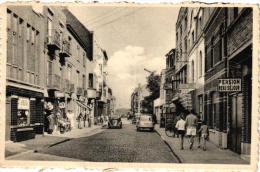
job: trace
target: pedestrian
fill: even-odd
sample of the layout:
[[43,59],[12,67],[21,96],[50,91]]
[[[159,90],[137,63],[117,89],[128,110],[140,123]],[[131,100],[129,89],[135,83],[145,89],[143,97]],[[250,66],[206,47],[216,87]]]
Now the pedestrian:
[[82,116],[83,118],[82,112],[80,112],[77,118],[78,122],[78,128],[81,129],[82,129],[81,120],[82,122]]
[[85,129],[86,126],[87,114],[85,110],[83,113],[83,125]]
[[198,139],[198,148],[200,148],[201,137],[201,133],[200,129],[202,124],[201,116],[199,115],[197,115],[198,119],[197,125],[197,129],[198,133],[197,131]]
[[187,130],[186,133],[189,138],[189,142],[190,146],[189,147],[192,151],[192,149],[194,142],[194,138],[196,135],[196,129],[198,120],[196,115],[195,117],[195,113],[194,110],[191,110],[187,116],[186,119],[186,126]]
[[174,126],[173,124],[174,130],[174,136],[173,137],[177,136],[178,139],[179,137],[179,133],[177,128],[175,127],[177,123],[180,119],[180,115],[176,115],[174,119]]
[[68,120],[70,123],[70,129],[73,129],[74,127],[74,122],[75,124],[74,118],[74,114],[72,110],[68,110],[67,116]]
[[205,121],[203,121],[201,126],[199,130],[201,133],[201,137],[203,141],[203,150],[206,151],[206,143],[209,138],[209,130],[207,125]]
[[183,147],[184,140],[185,130],[185,124],[184,115],[181,115],[179,119],[176,124],[175,128],[177,129],[178,133],[178,134],[180,137],[180,144],[181,150],[185,149]]

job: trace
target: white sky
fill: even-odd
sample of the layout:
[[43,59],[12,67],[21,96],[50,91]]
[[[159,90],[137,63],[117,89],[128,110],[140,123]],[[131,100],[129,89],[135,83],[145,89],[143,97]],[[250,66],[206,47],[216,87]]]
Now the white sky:
[[108,64],[108,84],[113,89],[113,93],[117,100],[117,108],[125,107],[126,108],[130,108],[130,96],[134,88],[140,83],[145,83],[148,73],[144,71],[144,68],[154,71],[160,72],[161,69],[165,68],[165,54],[171,49],[175,47],[175,25],[178,15],[179,8],[173,7],[119,7],[113,6],[99,7],[95,6],[89,7],[83,7],[75,6],[68,9],[89,29],[93,31],[100,46],[107,51],[109,57]]

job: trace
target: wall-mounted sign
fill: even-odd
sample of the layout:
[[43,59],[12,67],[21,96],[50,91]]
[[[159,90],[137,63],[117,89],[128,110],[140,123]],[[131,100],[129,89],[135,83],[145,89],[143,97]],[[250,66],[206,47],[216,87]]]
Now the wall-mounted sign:
[[30,106],[30,103],[29,98],[23,98],[19,97],[18,102],[18,109],[21,110],[29,110]]
[[237,79],[233,78],[234,79],[219,79],[218,90],[220,92],[236,92],[241,91],[241,79]]

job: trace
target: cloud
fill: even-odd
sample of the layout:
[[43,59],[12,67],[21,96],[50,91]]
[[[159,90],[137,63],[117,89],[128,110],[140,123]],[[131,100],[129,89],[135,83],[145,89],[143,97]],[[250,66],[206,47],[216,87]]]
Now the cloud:
[[123,49],[115,52],[109,59],[108,63],[107,70],[109,74],[108,79],[109,86],[113,88],[113,93],[117,100],[117,104],[120,107],[125,107],[130,108],[130,97],[133,90],[139,83],[144,84],[146,81],[146,77],[150,74],[143,70],[146,68],[152,71],[156,71],[158,74],[164,68],[165,64],[165,56],[159,57],[155,57],[147,56],[143,47],[133,46],[128,45]]

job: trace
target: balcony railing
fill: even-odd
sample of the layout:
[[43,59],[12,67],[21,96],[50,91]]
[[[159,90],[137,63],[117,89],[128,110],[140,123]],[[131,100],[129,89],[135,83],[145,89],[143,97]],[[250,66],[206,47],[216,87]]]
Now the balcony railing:
[[84,92],[83,90],[85,90],[81,87],[77,87],[77,95],[79,95],[83,96]]
[[56,30],[52,29],[48,31],[49,33],[47,43],[49,49],[52,50],[60,50],[61,48],[61,36],[59,32]]
[[65,40],[63,40],[61,52],[60,50],[60,56],[65,57],[70,57],[71,55],[71,46],[69,41]]
[[47,81],[47,85],[48,89],[59,90],[61,89],[61,77],[59,75],[53,74],[49,74],[48,77]]

